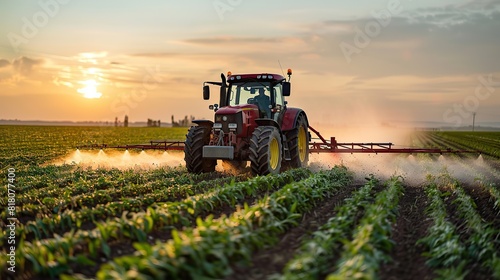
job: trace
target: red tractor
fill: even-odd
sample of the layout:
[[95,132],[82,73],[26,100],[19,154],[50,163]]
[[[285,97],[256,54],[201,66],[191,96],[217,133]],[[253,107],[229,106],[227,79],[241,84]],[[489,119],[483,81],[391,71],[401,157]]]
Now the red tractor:
[[[249,161],[253,173],[257,175],[275,174],[285,169],[303,167],[307,165],[310,153],[372,153],[376,154],[397,153],[413,154],[420,153],[481,153],[477,151],[433,148],[416,148],[396,147],[394,143],[352,142],[348,143],[338,142],[335,137],[326,138],[308,124],[306,113],[300,109],[287,107],[285,99],[291,92],[290,78],[292,71],[288,69],[288,81],[281,75],[263,73],[234,75],[229,72],[227,78],[221,73],[222,82],[205,82],[203,88],[203,99],[210,100],[210,90],[208,84],[220,86],[220,97],[219,104],[209,105],[215,112],[214,122],[207,120],[198,120],[192,121],[197,125],[190,128],[185,141],[159,140],[152,140],[147,144],[108,145],[104,143],[100,144],[81,145],[76,148],[107,149],[178,150],[184,150],[187,170],[192,173],[213,172],[218,160],[222,160],[223,165],[238,169],[246,166]],[[316,137],[311,139],[310,130]]]
[[255,175],[277,174],[283,169],[302,167],[307,165],[309,154],[309,146],[310,136],[308,130],[308,121],[306,113],[302,109],[288,107],[284,97],[290,96],[291,90],[290,78],[292,71],[288,69],[288,81],[281,75],[264,73],[260,74],[233,74],[229,72],[227,78],[221,73],[222,82],[205,82],[203,89],[203,98],[208,101],[210,97],[210,89],[208,84],[220,86],[220,95],[219,104],[210,105],[210,109],[215,111],[214,122],[207,120],[194,120],[196,126],[192,126],[188,132],[184,147],[186,166],[189,172],[198,173],[214,171],[218,160],[222,160],[224,165],[235,167],[243,167],[250,161],[251,170]]

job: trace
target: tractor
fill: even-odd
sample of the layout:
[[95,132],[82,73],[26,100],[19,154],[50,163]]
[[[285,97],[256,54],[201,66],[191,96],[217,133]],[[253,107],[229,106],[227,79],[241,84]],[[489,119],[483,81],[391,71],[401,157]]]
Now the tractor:
[[188,131],[184,145],[185,159],[187,170],[192,173],[214,172],[217,160],[222,160],[223,167],[240,168],[245,167],[250,161],[251,172],[256,175],[276,174],[285,169],[302,167],[307,166],[309,155],[309,147],[310,135],[308,131],[309,124],[306,113],[302,109],[288,107],[285,98],[291,95],[291,86],[290,79],[293,71],[287,69],[288,80],[281,75],[264,73],[256,74],[233,74],[229,72],[227,77],[221,73],[221,82],[212,82],[208,81],[203,83],[203,100],[210,100],[210,85],[215,85],[220,87],[219,103],[208,106],[215,112],[214,121],[206,120],[193,120],[194,125]]
[[[80,145],[77,149],[129,149],[177,151],[183,151],[187,170],[192,173],[214,172],[218,160],[221,160],[224,168],[241,169],[247,166],[249,161],[253,175],[277,174],[283,170],[308,166],[309,153],[344,153],[348,154],[361,153],[385,154],[390,153],[410,154],[425,153],[481,153],[478,151],[431,148],[399,147],[392,143],[355,142],[345,143],[337,141],[335,137],[325,138],[315,129],[309,125],[306,113],[302,109],[288,107],[285,98],[291,95],[290,79],[293,72],[288,68],[288,80],[281,75],[264,73],[260,74],[240,74],[234,75],[229,72],[227,77],[221,73],[221,82],[212,82],[208,81],[203,83],[203,99],[210,100],[210,85],[220,86],[219,104],[210,105],[209,109],[215,112],[214,121],[206,120],[194,120],[187,134],[185,142],[174,140],[153,140],[144,144],[130,144],[113,146],[104,143],[100,144]],[[310,131],[316,136],[311,137]]]

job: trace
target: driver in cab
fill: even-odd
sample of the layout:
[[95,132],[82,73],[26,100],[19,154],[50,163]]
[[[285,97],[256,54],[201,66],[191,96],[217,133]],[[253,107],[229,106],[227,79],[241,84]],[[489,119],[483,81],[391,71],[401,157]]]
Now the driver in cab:
[[264,112],[266,118],[271,118],[271,108],[269,108],[271,104],[270,97],[265,94],[265,90],[264,88],[261,88],[257,89],[259,94],[255,97],[254,98],[254,102],[257,103],[258,107],[259,107],[259,111]]

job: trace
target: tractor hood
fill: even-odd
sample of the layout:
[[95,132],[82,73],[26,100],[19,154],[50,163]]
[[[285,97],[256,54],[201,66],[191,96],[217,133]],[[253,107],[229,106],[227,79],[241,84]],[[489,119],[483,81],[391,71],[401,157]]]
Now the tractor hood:
[[228,106],[220,108],[215,114],[218,115],[229,115],[238,113],[242,111],[258,111],[258,107],[256,105],[250,104],[244,104],[242,105]]
[[229,132],[231,126],[236,127],[236,134],[244,137],[248,137],[253,131],[253,129],[256,125],[255,121],[253,121],[259,117],[259,111],[257,106],[252,104],[243,104],[239,105],[231,106],[226,106],[219,109],[215,114],[215,118],[214,122],[220,126],[224,132]]

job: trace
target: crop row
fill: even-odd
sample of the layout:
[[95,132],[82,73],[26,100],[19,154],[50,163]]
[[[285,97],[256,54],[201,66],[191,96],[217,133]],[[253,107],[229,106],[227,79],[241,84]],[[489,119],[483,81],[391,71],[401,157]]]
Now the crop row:
[[[181,199],[190,195],[210,190],[217,186],[234,181],[236,182],[238,178],[234,177],[223,178],[200,182],[194,185],[190,185],[172,186],[168,188],[159,189],[147,194],[142,195],[136,198],[124,198],[119,201],[115,201],[104,204],[99,204],[90,208],[85,206],[77,210],[68,209],[59,214],[55,214],[43,215],[35,220],[26,222],[25,224],[19,224],[16,228],[16,236],[25,239],[27,235],[33,234],[35,239],[39,239],[52,237],[54,233],[74,229],[78,229],[85,223],[90,222],[94,223],[107,218],[111,218],[121,216],[124,211],[129,213],[138,212],[146,208],[154,203],[172,201]],[[5,237],[0,237],[0,244],[5,241]]]
[[429,200],[429,206],[426,210],[433,221],[433,225],[429,229],[429,234],[418,242],[425,244],[428,249],[425,255],[428,259],[426,263],[433,268],[437,268],[436,274],[444,275],[453,275],[458,279],[462,279],[465,275],[464,268],[467,263],[461,259],[466,249],[464,245],[460,243],[458,232],[454,224],[448,220],[447,216],[446,207],[441,197],[442,194],[436,184],[432,184],[425,189]]
[[[480,157],[480,161],[476,160],[473,164],[470,160],[463,160],[469,158],[476,159],[477,154],[466,154],[459,153],[457,154],[448,154],[444,157],[448,159],[453,158],[452,165],[460,165],[461,172],[465,172],[467,177],[479,179],[485,181],[497,180],[500,179],[500,174],[497,169],[491,167]],[[424,146],[428,147],[445,149],[449,148],[457,150],[476,150],[470,146],[459,144],[448,139],[441,137],[440,134],[428,132],[426,133],[421,133],[415,134],[424,139]],[[450,132],[445,133],[441,133],[447,136]],[[446,167],[449,163],[444,163]]]
[[[63,211],[84,209],[116,201],[123,201],[131,203],[138,197],[151,195],[153,196],[144,198],[151,200],[156,197],[155,201],[160,201],[167,193],[165,189],[171,190],[173,193],[167,195],[170,197],[175,196],[179,199],[200,191],[206,191],[202,188],[207,185],[200,184],[199,188],[190,189],[189,186],[178,188],[179,185],[189,185],[194,184],[215,178],[225,177],[224,175],[208,174],[185,174],[176,177],[177,171],[167,172],[170,170],[166,170],[158,174],[151,174],[145,178],[153,178],[150,183],[146,180],[140,180],[139,186],[135,183],[129,182],[115,186],[112,185],[113,181],[108,183],[110,187],[104,190],[96,190],[91,187],[95,183],[90,180],[84,183],[90,187],[82,194],[74,196],[70,187],[61,188],[66,192],[58,198],[48,197],[41,199],[34,199],[29,203],[22,204],[20,201],[27,200],[29,196],[19,192],[16,197],[16,213],[25,220],[32,220],[36,218],[42,219],[53,214],[57,216],[62,215]],[[242,175],[233,177],[236,181],[243,179]],[[2,217],[6,215],[6,212],[2,212]]]
[[497,216],[498,215],[500,214],[500,189],[493,184],[489,184],[485,186],[486,189],[490,194],[495,201],[494,202],[494,208],[497,212]]
[[[129,172],[124,172],[117,170],[89,170],[85,171],[78,167],[75,172],[71,173],[59,174],[58,178],[52,178],[56,173],[45,176],[41,176],[29,181],[33,176],[22,177],[18,175],[17,185],[19,186],[18,191],[21,195],[17,198],[17,204],[21,206],[21,211],[23,205],[38,201],[46,205],[49,209],[59,205],[74,204],[72,205],[91,203],[88,199],[88,194],[98,192],[102,194],[101,196],[110,196],[114,195],[122,196],[133,195],[139,193],[145,193],[152,188],[159,188],[174,184],[186,184],[203,180],[210,178],[211,174],[186,174],[181,168],[174,168],[158,169],[153,172],[139,172],[135,171]],[[39,187],[38,182],[43,182],[44,187]],[[141,186],[149,188],[142,190]],[[72,203],[67,202],[71,199]]]
[[447,148],[462,150],[466,150],[470,149],[470,146],[469,146],[452,141],[442,136],[435,133],[427,133],[426,136],[430,141],[433,145],[437,146],[444,149]]
[[312,237],[302,244],[293,259],[288,262],[283,270],[283,274],[274,279],[317,279],[322,275],[326,275],[327,271],[331,268],[332,257],[334,252],[342,241],[349,239],[352,228],[356,222],[356,218],[372,201],[371,192],[379,181],[373,178],[350,197],[346,198],[341,206],[336,209],[337,214],[331,218],[323,225],[319,229],[313,233]]
[[316,202],[328,197],[337,190],[351,183],[351,175],[344,167],[337,167],[331,170],[319,172],[304,180],[287,185],[253,204],[238,210],[228,217],[197,219],[196,227],[172,232],[173,239],[165,243],[158,242],[154,245],[139,243],[133,244],[138,251],[132,256],[120,257],[101,267],[97,275],[98,279],[124,279],[128,277],[154,279],[182,279],[221,278],[231,273],[230,264],[236,261],[249,261],[252,253],[257,249],[267,245],[275,244],[277,237],[299,221],[303,213],[313,208]]
[[428,235],[418,242],[425,244],[428,250],[425,254],[428,259],[427,263],[430,267],[437,268],[436,273],[444,277],[459,279],[463,279],[469,271],[465,269],[467,265],[477,263],[489,270],[496,278],[500,278],[500,261],[496,251],[494,241],[497,231],[483,222],[475,207],[475,205],[470,196],[466,194],[461,186],[456,182],[448,182],[445,186],[450,186],[456,198],[452,203],[457,204],[456,215],[464,221],[466,226],[464,230],[467,237],[464,241],[459,228],[450,221],[445,204],[442,197],[448,197],[451,193],[442,193],[437,183],[434,182],[425,189],[430,203],[427,211],[433,222]]
[[403,192],[401,182],[398,177],[394,177],[388,183],[388,187],[377,195],[375,202],[367,208],[364,215],[351,240],[345,243],[343,252],[340,260],[337,265],[337,271],[327,276],[327,280],[340,279],[376,279],[381,262],[389,260],[388,254],[394,244],[390,237],[392,229],[392,225],[395,221],[399,199]]
[[274,176],[264,177],[257,177],[245,182],[235,183],[218,188],[213,191],[187,198],[179,202],[165,203],[152,206],[145,211],[128,215],[125,211],[121,218],[116,218],[96,223],[97,228],[88,231],[82,230],[68,232],[62,237],[56,236],[52,239],[36,240],[32,243],[26,242],[19,257],[30,261],[33,270],[37,273],[52,275],[68,270],[70,264],[75,262],[90,263],[82,256],[75,252],[75,247],[87,252],[95,259],[102,252],[107,258],[111,254],[108,242],[115,240],[137,240],[142,242],[146,241],[147,234],[156,228],[190,225],[198,215],[211,212],[215,209],[227,206],[232,206],[237,202],[241,202],[250,197],[255,197],[266,191],[273,190],[290,182],[308,177],[312,173],[304,169],[296,169]]
[[[163,180],[152,181],[137,185],[133,183],[122,186],[108,188],[110,189],[89,191],[80,195],[72,196],[69,191],[59,198],[46,197],[40,201],[39,199],[37,204],[31,203],[25,204],[18,207],[18,213],[24,216],[35,216],[40,217],[46,214],[59,214],[66,210],[73,209],[77,210],[87,207],[92,207],[99,204],[105,204],[110,202],[123,200],[125,198],[135,198],[143,195],[152,194],[163,194],[166,188],[174,192],[172,195],[176,195],[178,199],[191,194],[192,190],[188,187],[178,188],[179,185],[191,184],[211,178],[208,176],[196,175],[194,176],[182,176],[175,178],[167,178]],[[239,180],[243,177],[233,177],[233,180]]]
[[456,203],[459,217],[466,221],[468,235],[470,235],[466,242],[467,248],[467,257],[473,262],[479,263],[484,267],[491,271],[496,279],[500,278],[500,259],[495,247],[494,241],[498,233],[499,232],[488,224],[484,223],[476,209],[476,205],[470,196],[465,193],[464,189],[460,186],[458,182],[455,182],[452,186],[453,193],[457,196],[453,203]]
[[448,132],[444,133],[439,131],[436,135],[451,142],[468,147],[472,149],[480,151],[484,154],[498,158],[500,157],[500,145],[497,141],[492,141],[483,137],[483,138],[477,137],[481,135],[480,133],[473,134],[465,132],[454,132],[456,133]]
[[[177,200],[197,193],[204,192],[211,187],[231,181],[238,181],[244,177],[239,176],[203,181],[215,177],[210,174],[185,174],[175,177],[178,173],[178,169],[164,169],[155,171],[139,177],[153,178],[157,180],[150,182],[146,182],[142,185],[130,185],[99,191],[88,190],[84,194],[74,197],[68,194],[57,200],[57,206],[54,198],[46,198],[36,203],[29,203],[17,207],[17,213],[25,222],[16,226],[16,236],[24,238],[26,234],[33,232],[39,239],[43,233],[46,237],[56,231],[79,228],[81,224],[90,221],[94,222],[98,220],[119,215],[124,211],[137,212],[155,202],[161,202]],[[126,171],[128,178],[136,177],[138,182],[146,181],[137,177],[141,172]],[[0,234],[0,244],[4,243],[6,230],[3,225]],[[87,178],[93,178],[96,173],[92,170]],[[35,221],[28,218],[36,215]],[[16,196],[16,205],[19,200]],[[1,213],[6,216],[6,211]],[[87,184],[93,184],[90,180]],[[78,174],[73,176],[80,177]]]

